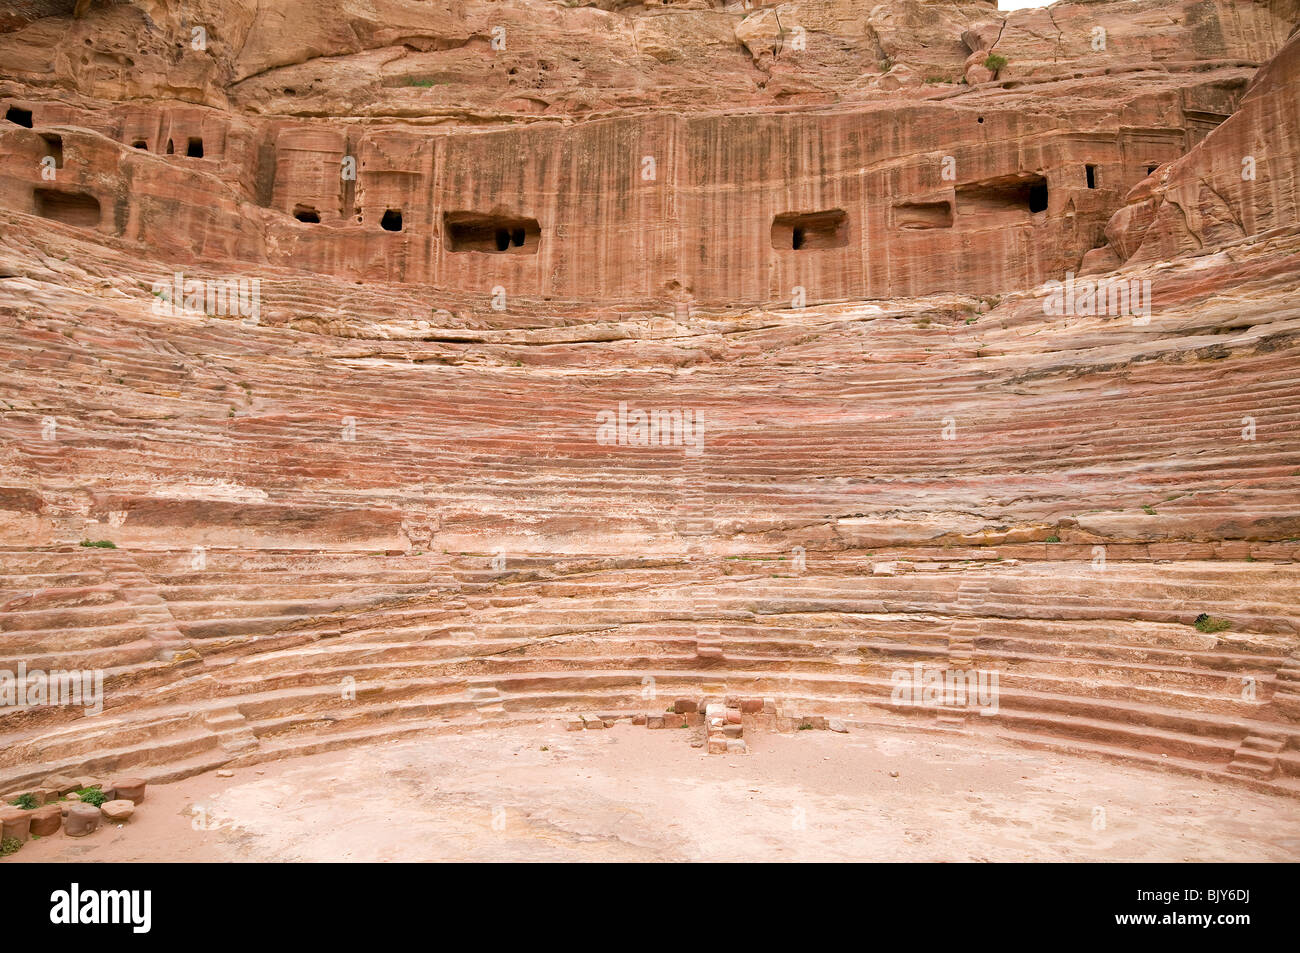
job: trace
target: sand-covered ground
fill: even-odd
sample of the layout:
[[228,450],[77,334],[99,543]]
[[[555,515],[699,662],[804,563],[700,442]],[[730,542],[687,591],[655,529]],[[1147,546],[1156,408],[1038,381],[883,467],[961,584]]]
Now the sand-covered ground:
[[180,861],[509,861],[830,860],[937,861],[1092,860],[1115,861],[1300,861],[1300,802],[1179,775],[1028,749],[970,736],[908,733],[884,728],[843,735],[824,732],[751,735],[748,756],[709,756],[689,746],[688,732],[619,726],[607,731],[570,733],[545,725],[458,734],[328,753],[152,787],[132,822],[76,840],[61,834],[28,843],[10,862],[175,860]]

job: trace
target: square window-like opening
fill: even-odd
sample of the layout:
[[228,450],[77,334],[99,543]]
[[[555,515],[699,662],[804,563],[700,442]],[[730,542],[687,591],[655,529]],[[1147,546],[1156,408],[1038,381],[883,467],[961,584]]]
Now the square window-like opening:
[[308,223],[320,223],[320,216],[318,211],[315,207],[299,204],[294,207],[293,212],[294,218],[301,222]]
[[22,108],[15,106],[10,106],[6,112],[6,120],[20,126],[31,128],[33,124],[32,114],[31,110]]
[[398,232],[402,230],[402,211],[395,209],[387,209],[383,214],[380,224],[384,230]]
[[1088,189],[1096,189],[1096,166],[1088,163],[1085,167],[1086,184]]
[[137,139],[132,142],[132,148],[140,150],[148,150],[148,144],[146,140],[142,139]]
[[204,152],[202,139],[197,137],[189,137],[185,154],[189,157],[203,158]]
[[809,213],[785,213],[775,216],[771,230],[771,244],[774,249],[799,251],[845,247],[848,243],[848,216],[844,210],[836,209]]
[[61,136],[53,133],[42,133],[41,137],[45,144],[46,156],[55,159],[55,168],[62,168],[64,163],[63,142]]
[[539,248],[541,233],[538,221],[532,218],[461,211],[444,213],[444,235],[449,252],[471,251],[516,254],[536,254]]

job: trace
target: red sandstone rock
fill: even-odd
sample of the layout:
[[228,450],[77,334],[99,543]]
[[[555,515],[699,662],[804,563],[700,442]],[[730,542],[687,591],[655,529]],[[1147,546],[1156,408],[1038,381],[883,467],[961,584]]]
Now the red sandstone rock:
[[88,804],[74,803],[68,807],[64,821],[66,835],[75,837],[84,836],[97,830],[100,824],[101,816],[100,808]]
[[129,800],[137,805],[145,801],[146,782],[137,778],[118,778],[112,782],[112,788],[118,799]]
[[0,834],[4,839],[15,838],[22,842],[26,841],[29,836],[32,817],[34,812],[5,805],[0,807]]
[[56,791],[58,796],[63,796],[76,790],[79,785],[75,779],[59,775],[54,775],[45,778],[42,784],[42,788],[53,791]]
[[[538,4],[291,3],[211,5],[219,41],[201,56],[185,47],[182,10],[96,3],[82,20],[0,13],[0,191],[0,360],[8,403],[0,421],[0,580],[8,652],[48,668],[70,662],[132,673],[110,736],[74,708],[1,712],[0,788],[36,787],[45,763],[79,771],[168,766],[252,748],[295,719],[287,750],[396,725],[389,699],[439,726],[458,718],[467,673],[489,668],[512,712],[635,707],[646,671],[703,694],[789,692],[802,709],[929,719],[892,701],[890,676],[926,651],[951,665],[998,667],[1011,732],[1143,757],[1155,735],[1198,772],[1256,765],[1259,783],[1294,787],[1300,671],[1294,456],[1297,148],[1294,5],[1100,2],[999,14],[992,3],[791,4],[778,9],[604,9]],[[263,323],[154,312],[153,284],[176,271],[263,281]],[[1108,314],[1045,315],[1043,282],[1116,270],[1156,286],[1150,325]],[[701,410],[708,438],[694,463],[676,446],[599,445],[593,421],[617,405]],[[322,638],[339,670],[357,673],[357,699],[320,684]],[[1229,621],[1229,630],[1199,633],[1193,609]],[[482,39],[499,16],[510,39],[502,52]],[[778,731],[794,730],[790,709],[763,704]],[[1246,678],[1266,690],[1249,700],[1223,688]],[[708,706],[710,751],[729,712]],[[338,174],[347,155],[360,160],[355,181]],[[76,545],[112,536],[117,551]],[[218,687],[195,671],[220,664]],[[501,547],[506,569],[478,557]]]
[[57,833],[62,825],[63,820],[61,806],[57,804],[48,804],[37,808],[31,812],[30,833],[34,835],[43,837]]
[[135,802],[125,799],[107,801],[101,805],[100,810],[106,820],[115,823],[123,823],[129,820],[135,811]]

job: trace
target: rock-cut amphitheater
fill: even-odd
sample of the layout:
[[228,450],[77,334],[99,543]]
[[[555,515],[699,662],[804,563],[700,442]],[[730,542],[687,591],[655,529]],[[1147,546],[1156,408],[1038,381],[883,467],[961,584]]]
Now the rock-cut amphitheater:
[[[6,804],[58,777],[148,782],[151,799],[128,825],[25,843],[14,860],[118,857],[441,858],[1300,859],[1300,0],[1097,0],[1006,12],[987,0],[368,0],[15,0],[0,7],[0,789]],[[99,710],[55,693],[62,672],[103,677]]]

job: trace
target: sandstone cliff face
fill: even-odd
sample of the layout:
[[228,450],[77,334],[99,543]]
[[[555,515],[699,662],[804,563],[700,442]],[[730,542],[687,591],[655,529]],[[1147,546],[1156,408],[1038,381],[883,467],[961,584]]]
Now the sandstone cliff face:
[[1300,99],[1300,38],[1298,34],[1256,75],[1234,115],[1216,129],[1195,149],[1159,170],[1130,193],[1126,207],[1117,212],[1108,229],[1112,244],[1124,259],[1148,262],[1235,242],[1277,229],[1293,228],[1299,219],[1297,208],[1300,171],[1294,141],[1297,128],[1296,104]]
[[[1178,157],[1231,112],[1253,67],[1278,47],[1288,6],[1238,3],[1229,18],[1210,6],[1140,3],[1121,22],[1109,22],[1105,5],[1066,5],[999,18],[983,4],[874,7],[792,4],[756,10],[610,11],[545,3],[418,6],[395,1],[361,8],[302,2],[245,8],[220,4],[94,7],[63,34],[43,19],[0,37],[11,79],[67,89],[72,102],[12,96],[2,104],[31,114],[37,127],[70,126],[63,186],[99,203],[101,231],[149,245],[181,262],[228,258],[426,284],[447,292],[596,301],[663,302],[679,287],[701,304],[726,305],[880,298],[961,289],[988,295],[1058,277],[1102,243],[1105,221],[1148,170]],[[1,199],[20,211],[63,212],[40,201],[39,144],[10,125],[0,145],[11,156]],[[537,224],[526,254],[493,256],[456,243],[455,220],[466,215]],[[1007,52],[993,95],[954,84],[968,58]],[[834,235],[795,249],[792,215],[837,216]],[[77,96],[101,100],[146,96],[215,106],[94,106]],[[78,141],[85,129],[117,142]],[[203,29],[203,50],[186,39]]]
[[[987,731],[1224,776],[1231,764],[1275,791],[1300,792],[1300,543],[1296,277],[1299,272],[1296,3],[1105,1],[1002,14],[985,2],[687,4],[188,2],[51,3],[0,18],[0,662],[107,669],[112,725],[57,708],[0,713],[0,794],[57,770],[128,764],[159,777],[476,720],[634,706],[647,671],[665,691],[779,693],[814,711],[913,720],[890,702],[889,671],[917,660],[994,668],[1005,678],[1003,717]],[[600,439],[601,419],[703,420],[702,443]],[[261,282],[255,316],[213,298],[176,308],[171,281]],[[1099,281],[1149,284],[1136,314],[1095,306]],[[1069,308],[1048,309],[1052,286],[1070,274]],[[1192,625],[1202,612],[1231,624],[1215,633]],[[341,674],[357,680],[358,699],[339,701]]]

